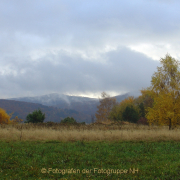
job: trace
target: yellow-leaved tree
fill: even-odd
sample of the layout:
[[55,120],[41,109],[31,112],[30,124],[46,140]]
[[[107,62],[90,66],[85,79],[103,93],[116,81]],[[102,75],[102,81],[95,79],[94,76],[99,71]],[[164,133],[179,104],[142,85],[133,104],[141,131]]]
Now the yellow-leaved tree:
[[11,117],[13,113],[9,114],[7,114],[5,110],[1,108],[0,109],[0,124],[17,124],[22,122],[23,120],[19,118],[16,116],[14,119],[10,120]]
[[143,91],[150,95],[153,100],[153,106],[146,109],[147,111],[146,117],[148,120],[149,124],[168,125],[170,130],[174,126],[180,124],[180,73],[178,69],[179,64],[180,65],[178,61],[167,54],[165,58],[161,58],[160,62],[162,65],[162,67],[157,67],[157,72],[154,73],[152,77],[151,83],[151,87],[150,87]]
[[102,92],[101,94],[101,98],[99,100],[100,104],[97,106],[97,110],[98,108],[96,115],[95,113],[96,119],[97,122],[101,122],[105,121],[109,119],[109,114],[112,109],[116,104],[116,99],[111,97],[106,92]]
[[138,104],[143,103],[144,105],[145,110],[145,114],[147,114],[147,110],[150,106],[152,109],[154,100],[152,96],[151,97],[151,92],[149,88],[146,89],[142,89],[141,92],[142,96],[141,94],[137,99],[136,97],[136,103]]
[[10,117],[11,119],[11,115],[8,115],[4,109],[0,108],[0,124],[10,124],[11,122]]

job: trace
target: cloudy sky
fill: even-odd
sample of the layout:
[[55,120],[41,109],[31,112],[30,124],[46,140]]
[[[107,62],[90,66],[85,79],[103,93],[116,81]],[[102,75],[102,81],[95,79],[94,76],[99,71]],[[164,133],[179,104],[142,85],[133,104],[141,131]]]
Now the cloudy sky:
[[0,98],[8,98],[28,96],[35,96],[53,93],[61,93],[75,95],[81,95],[91,97],[98,97],[103,90],[112,95],[122,94],[128,92],[139,92],[140,89],[150,86],[151,77],[160,65],[159,60],[168,53],[176,59],[180,59],[180,0],[106,0],[38,0],[0,0]]

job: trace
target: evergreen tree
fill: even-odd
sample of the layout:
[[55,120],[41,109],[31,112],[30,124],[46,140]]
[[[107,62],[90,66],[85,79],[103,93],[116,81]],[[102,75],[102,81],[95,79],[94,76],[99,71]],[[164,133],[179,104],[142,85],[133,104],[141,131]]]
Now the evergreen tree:
[[28,114],[26,118],[27,121],[24,123],[36,123],[41,122],[42,123],[43,122],[45,118],[45,114],[42,113],[40,109],[37,111],[36,109],[32,114]]
[[135,123],[138,121],[139,117],[138,112],[134,109],[132,105],[131,106],[127,106],[124,111],[122,115],[123,116],[123,120],[130,122]]

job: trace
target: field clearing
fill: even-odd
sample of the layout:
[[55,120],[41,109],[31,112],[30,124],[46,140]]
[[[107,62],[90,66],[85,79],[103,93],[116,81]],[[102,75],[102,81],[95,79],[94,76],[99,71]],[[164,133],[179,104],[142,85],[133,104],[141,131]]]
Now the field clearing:
[[171,130],[168,129],[168,126],[151,126],[131,124],[115,124],[110,125],[106,124],[102,124],[80,125],[72,125],[50,124],[19,124],[15,125],[0,125],[0,140],[6,140],[10,141],[12,140],[31,141],[44,140],[44,141],[48,140],[71,141],[117,141],[121,140],[124,141],[169,141],[171,140],[176,141],[180,141],[180,129],[178,128]]
[[20,180],[22,179],[35,180],[39,179],[44,180],[120,180],[133,179],[150,180],[154,179],[159,180],[179,180],[180,174],[180,155],[179,151],[180,147],[180,143],[171,141],[161,142],[145,142],[147,141],[135,142],[130,141],[104,142],[91,141],[87,142],[81,141],[71,142],[49,141],[9,141],[11,142],[0,141],[0,176],[2,179],[13,180]]
[[38,179],[45,180],[112,180],[140,179],[144,180],[149,179],[167,179],[180,180],[180,142],[180,129],[169,130],[168,126],[161,127],[130,124],[107,124],[73,125],[47,124],[34,124],[0,125],[0,176],[2,179],[15,180],[19,180],[23,179],[34,180]]

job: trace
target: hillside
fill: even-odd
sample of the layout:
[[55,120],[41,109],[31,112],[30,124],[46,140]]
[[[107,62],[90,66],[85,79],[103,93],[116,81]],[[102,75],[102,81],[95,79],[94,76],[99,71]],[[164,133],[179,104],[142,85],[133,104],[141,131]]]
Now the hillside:
[[[27,97],[13,98],[5,100],[1,99],[0,102],[0,106],[4,109],[9,113],[14,112],[12,119],[16,116],[25,120],[27,115],[35,110],[39,108],[45,113],[46,117],[45,122],[48,121],[58,122],[62,119],[69,116],[75,118],[78,122],[82,122],[91,123],[91,116],[96,114],[97,108],[98,104],[99,106],[99,99],[91,98],[76,96],[70,96],[62,94],[52,93],[54,94],[50,94],[41,96],[31,97]],[[115,96],[115,97],[119,103],[120,102],[129,96],[129,94],[122,94],[124,95]]]
[[[33,97],[28,97],[12,98],[8,100],[13,100],[27,102],[38,103],[43,105],[56,107],[62,109],[72,109],[79,112],[90,116],[95,114],[97,110],[97,106],[99,105],[99,99],[95,98],[90,98],[78,96],[70,96],[62,94],[55,93],[51,94]],[[116,96],[115,97],[119,103],[120,102],[129,96],[129,94],[125,94]]]
[[46,117],[44,122],[51,121],[56,122],[60,122],[60,120],[64,118],[69,116],[74,118],[78,121],[76,122],[85,122],[90,123],[91,117],[90,119],[90,115],[84,114],[71,109],[60,109],[56,107],[42,105],[42,104],[33,103],[27,102],[23,102],[12,100],[8,100],[0,99],[0,108],[1,108],[5,109],[8,114],[14,112],[13,116],[11,117],[13,118],[16,116],[24,120],[26,120],[26,116],[39,108],[40,108],[45,115]]

